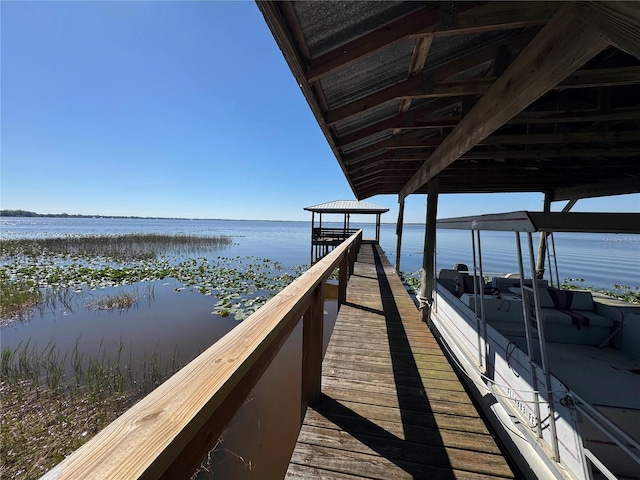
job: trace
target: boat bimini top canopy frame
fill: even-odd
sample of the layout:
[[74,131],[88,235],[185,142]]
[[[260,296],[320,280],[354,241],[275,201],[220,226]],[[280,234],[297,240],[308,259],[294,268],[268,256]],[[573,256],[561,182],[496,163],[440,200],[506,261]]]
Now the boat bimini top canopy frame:
[[[536,397],[535,403],[536,435],[539,441],[547,444],[555,461],[560,462],[560,452],[554,408],[554,398],[544,330],[541,320],[540,286],[536,280],[525,286],[525,261],[523,257],[527,257],[532,279],[542,273],[536,266],[533,244],[533,234],[541,231],[543,238],[555,232],[613,233],[635,234],[640,233],[640,213],[586,213],[517,211],[508,213],[461,217],[437,220],[437,228],[471,230],[473,258],[473,274],[475,314],[477,318],[478,352],[477,364],[483,373],[488,372],[487,349],[487,321],[485,317],[484,296],[479,279],[484,278],[481,241],[481,231],[515,231],[520,289],[523,302],[524,329],[527,353],[533,377],[533,385]],[[640,457],[626,446],[631,445],[640,450],[638,444],[607,419],[602,417],[586,402],[571,392],[583,417],[599,429],[635,461],[640,464]],[[550,442],[543,437],[541,412],[538,402],[539,393],[549,405]],[[554,272],[556,288],[560,288],[554,241],[552,252],[548,251],[550,286],[554,286]],[[608,468],[590,452],[585,450],[584,454],[608,479],[616,478]],[[524,250],[521,241],[521,233],[526,233],[528,249]],[[620,330],[614,330],[599,346],[603,346]],[[544,379],[542,383],[536,376],[536,366]],[[534,359],[534,350],[538,348],[540,359]],[[582,466],[587,479],[586,463]],[[533,335],[532,328],[536,328],[537,336]]]
[[586,213],[517,211],[507,213],[491,214],[443,219],[437,220],[437,228],[449,229],[499,231],[530,232],[572,232],[640,234],[640,214],[634,213]]

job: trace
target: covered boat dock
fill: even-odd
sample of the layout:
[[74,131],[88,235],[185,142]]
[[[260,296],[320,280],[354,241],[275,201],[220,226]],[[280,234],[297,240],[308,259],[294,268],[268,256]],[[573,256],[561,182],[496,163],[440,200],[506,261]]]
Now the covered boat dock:
[[[257,4],[358,201],[381,195],[395,195],[398,203],[396,271],[400,270],[405,199],[411,194],[427,194],[425,219],[426,229],[418,317],[429,326],[434,305],[436,220],[439,194],[541,193],[542,212],[551,213],[553,202],[568,202],[561,208],[567,213],[580,199],[639,193],[640,185],[640,2],[261,2]],[[563,478],[561,461],[556,454],[539,472],[541,476]],[[540,235],[536,275],[543,275],[547,236]],[[362,340],[373,351],[376,333]],[[343,372],[343,388],[349,390],[349,372]],[[528,458],[541,458],[532,449]],[[309,450],[305,462],[314,464]],[[369,465],[363,461],[361,476]],[[519,464],[526,471],[527,459]],[[501,211],[514,210],[507,204]]]
[[[379,195],[394,195],[399,203],[397,260],[400,256],[404,205],[408,194],[427,194],[424,271],[418,311],[376,245],[362,245],[356,234],[348,238],[280,294],[52,470],[46,478],[175,478],[188,476],[205,457],[301,318],[304,325],[301,406],[308,413],[287,474],[291,478],[505,478],[513,475],[459,384],[428,328],[433,298],[435,231],[439,194],[538,192],[544,194],[544,211],[550,212],[552,202],[568,201],[567,210],[579,199],[640,192],[640,2],[319,2],[257,1],[260,10],[358,201]],[[324,282],[336,268],[340,268],[340,317],[323,364],[321,349]]]
[[[374,238],[364,238],[362,242],[369,243],[379,243],[380,237],[380,231],[381,215],[389,210],[388,208],[363,201],[347,200],[337,200],[307,207],[303,209],[312,213],[311,222],[311,264],[315,263],[316,261],[352,235],[358,230],[350,227],[351,215],[375,215],[376,220],[375,225],[375,233]],[[337,214],[343,216],[343,224],[342,228],[322,227],[323,214]],[[316,228],[315,219],[316,212],[318,215],[318,225]]]

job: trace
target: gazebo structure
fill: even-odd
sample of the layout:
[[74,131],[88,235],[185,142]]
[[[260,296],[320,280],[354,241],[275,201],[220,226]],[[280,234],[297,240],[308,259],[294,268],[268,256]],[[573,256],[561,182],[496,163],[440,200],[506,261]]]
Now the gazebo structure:
[[[311,227],[312,227],[311,244],[311,262],[312,264],[357,231],[350,228],[350,218],[351,214],[376,214],[375,239],[364,239],[364,241],[378,243],[380,238],[380,229],[381,215],[389,210],[388,208],[363,201],[349,200],[337,200],[329,202],[315,205],[303,208],[304,210],[312,212]],[[322,223],[322,218],[323,214],[338,214],[343,215],[343,228],[323,228]],[[315,225],[315,214],[319,213],[319,224],[317,228]]]

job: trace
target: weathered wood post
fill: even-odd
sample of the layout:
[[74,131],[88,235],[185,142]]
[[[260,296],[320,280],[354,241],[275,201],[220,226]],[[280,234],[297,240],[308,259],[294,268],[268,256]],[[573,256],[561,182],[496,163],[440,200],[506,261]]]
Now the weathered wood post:
[[314,220],[315,212],[312,212],[311,227],[311,245],[310,262],[310,266],[312,266],[314,262]]
[[438,193],[439,187],[437,178],[432,178],[427,185],[427,206],[424,249],[423,256],[423,265],[421,275],[421,282],[419,295],[420,307],[420,319],[425,323],[430,324],[430,315],[433,298],[433,292],[435,273],[435,253],[436,231],[436,224]]
[[348,271],[349,259],[347,254],[345,253],[340,262],[339,267],[339,274],[338,297],[338,305],[340,306],[346,302],[346,294],[348,279]]
[[323,328],[324,296],[324,282],[321,282],[314,290],[311,302],[303,318],[303,339],[302,362],[302,415],[304,415],[304,405],[313,404],[319,402],[321,393],[322,348],[323,346]]
[[399,196],[399,209],[396,230],[397,239],[395,269],[398,274],[400,273],[401,245],[402,245],[403,220],[404,212],[405,198]]
[[349,278],[354,272],[354,268],[356,260],[357,252],[356,243],[358,242],[354,242],[352,246],[350,247],[348,256],[349,260]]
[[[535,274],[536,278],[540,279],[544,278],[545,268],[545,260],[547,248],[547,242],[548,232],[540,232],[538,254]],[[543,210],[546,214],[550,212],[551,202],[551,192],[546,192],[544,196],[544,203]]]

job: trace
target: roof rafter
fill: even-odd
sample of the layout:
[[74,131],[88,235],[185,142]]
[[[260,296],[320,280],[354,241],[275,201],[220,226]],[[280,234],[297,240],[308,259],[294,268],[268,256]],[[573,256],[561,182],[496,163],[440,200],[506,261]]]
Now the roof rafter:
[[577,18],[571,4],[565,4],[542,29],[454,129],[399,193],[400,198],[404,198],[426,183],[437,174],[504,124],[545,93],[563,81],[586,62],[610,45],[600,33],[585,24]]
[[[430,109],[423,107],[384,120],[352,133],[338,138],[335,143],[340,149],[386,130],[396,129],[409,130],[424,130],[455,126],[463,117],[456,115],[425,117]],[[527,124],[586,122],[634,120],[640,120],[640,109],[633,107],[620,109],[573,111],[547,111],[523,112],[506,123],[508,124]],[[640,67],[638,73],[640,79]]]
[[[508,151],[481,151],[471,150],[460,157],[461,160],[486,160],[501,159],[505,160],[518,159],[568,158],[600,158],[623,157],[640,158],[640,147],[617,147],[615,148],[594,148],[574,149],[568,150],[563,148]],[[395,151],[388,151],[364,161],[355,163],[358,167],[363,166],[369,166],[383,161],[390,160],[400,162],[424,162],[432,152],[432,150],[421,152],[405,152],[402,150]]]
[[306,78],[310,81],[316,81],[363,58],[404,39],[432,34],[438,36],[471,33],[493,30],[503,30],[542,25],[552,17],[559,5],[548,2],[541,2],[523,7],[511,5],[507,2],[476,6],[477,2],[466,2],[458,5],[457,26],[438,31],[439,8],[426,7],[377,29],[318,57],[310,62]]
[[[327,123],[332,124],[397,98],[430,98],[449,97],[461,95],[476,95],[486,93],[496,80],[494,77],[474,79],[449,81],[443,80],[431,82],[435,77],[426,79],[420,75],[391,86],[365,97],[329,111],[326,115]],[[574,73],[552,88],[558,89],[602,87],[624,85],[631,85],[640,83],[640,67],[630,67],[583,70]]]
[[[582,131],[584,132],[561,133],[490,135],[479,141],[475,145],[520,145],[585,143],[639,141],[637,131],[622,132],[618,131]],[[411,149],[429,147],[438,147],[445,143],[447,137],[425,137],[422,131],[411,131],[404,135],[397,135],[358,150],[355,150],[344,156],[346,164],[351,165],[360,157],[383,150]]]
[[636,193],[638,189],[638,185],[640,181],[640,176],[623,181],[618,180],[582,185],[577,187],[561,188],[554,191],[551,196],[551,201],[570,200],[584,198],[593,198],[606,196]]
[[[417,39],[412,53],[412,57],[408,72],[407,78],[410,78],[419,74],[423,69],[427,59],[434,37],[433,35],[429,35]],[[401,104],[399,110],[400,114],[406,112],[410,109],[412,103],[412,99],[404,99]]]
[[577,6],[577,13],[584,22],[594,27],[604,34],[611,43],[621,50],[625,51],[640,60],[640,4],[636,1],[619,1],[591,2],[580,2]]

